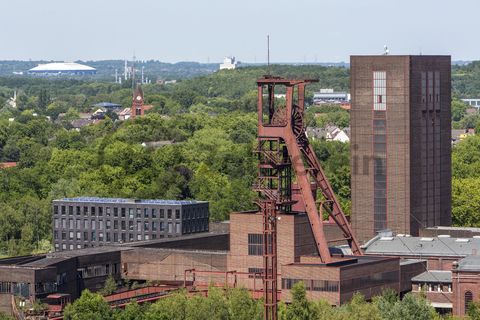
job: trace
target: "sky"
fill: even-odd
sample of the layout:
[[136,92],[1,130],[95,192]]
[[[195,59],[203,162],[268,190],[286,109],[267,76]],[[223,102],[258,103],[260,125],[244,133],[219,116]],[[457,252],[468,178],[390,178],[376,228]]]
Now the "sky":
[[0,0],[0,60],[54,60],[59,61],[125,59],[131,59],[134,54],[140,60],[219,62],[226,56],[235,56],[238,61],[264,63],[267,57],[267,35],[270,35],[270,58],[272,62],[348,62],[351,54],[381,54],[386,44],[392,54],[450,54],[453,60],[475,60],[480,58],[480,43],[478,39],[478,24],[480,8],[479,0],[297,0],[292,1],[280,0],[130,0]]

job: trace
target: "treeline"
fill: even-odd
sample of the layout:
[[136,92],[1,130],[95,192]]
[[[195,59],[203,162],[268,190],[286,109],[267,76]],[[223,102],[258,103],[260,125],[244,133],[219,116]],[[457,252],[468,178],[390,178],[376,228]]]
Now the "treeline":
[[[155,320],[215,320],[219,319],[228,320],[246,320],[263,319],[263,300],[253,300],[246,289],[222,289],[210,287],[207,297],[199,294],[191,296],[184,291],[179,292],[150,304],[139,305],[134,301],[123,309],[111,309],[101,295],[84,291],[81,297],[72,304],[67,306],[64,314],[65,320],[118,320],[134,320],[138,319]],[[409,293],[401,299],[392,291],[385,291],[383,295],[374,298],[372,302],[368,302],[359,294],[355,294],[351,301],[339,307],[332,307],[326,300],[312,301],[307,300],[304,284],[300,282],[292,288],[292,300],[290,304],[280,303],[278,309],[278,319],[283,320],[366,320],[419,320],[454,319],[450,316],[441,317],[423,296]],[[475,319],[476,306],[474,304],[468,314],[474,315],[470,319]]]

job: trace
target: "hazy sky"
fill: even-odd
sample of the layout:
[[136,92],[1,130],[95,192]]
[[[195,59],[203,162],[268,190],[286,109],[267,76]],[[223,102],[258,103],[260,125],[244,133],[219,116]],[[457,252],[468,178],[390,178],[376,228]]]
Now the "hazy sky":
[[134,51],[138,59],[153,59],[170,62],[183,61],[217,62],[227,55],[235,55],[239,61],[262,62],[266,60],[266,35],[271,34],[271,62],[301,62],[348,61],[350,54],[376,54],[382,52],[385,43],[393,54],[451,54],[453,60],[472,60],[480,58],[480,44],[478,40],[480,1],[476,0],[300,0],[243,0],[239,1],[199,0],[0,0],[0,59],[37,59],[68,61],[132,58]]

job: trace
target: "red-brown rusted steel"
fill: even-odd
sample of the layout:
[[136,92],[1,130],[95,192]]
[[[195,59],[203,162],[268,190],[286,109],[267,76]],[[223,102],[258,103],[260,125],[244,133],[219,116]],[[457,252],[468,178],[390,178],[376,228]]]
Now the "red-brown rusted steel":
[[[354,255],[362,255],[359,245],[313,150],[306,137],[304,119],[305,97],[305,85],[317,80],[290,80],[277,77],[267,76],[257,81],[258,93],[258,146],[256,150],[259,162],[259,171],[257,181],[252,188],[259,193],[258,205],[263,215],[263,247],[264,267],[263,278],[265,309],[265,320],[277,320],[277,250],[276,246],[277,232],[277,213],[290,213],[295,202],[292,198],[292,184],[293,174],[299,187],[311,227],[320,259],[324,263],[333,262],[324,232],[321,208],[324,208],[342,231],[344,238],[350,246]],[[285,104],[277,106],[275,102],[275,88],[280,86],[285,97]],[[317,208],[316,199],[317,190],[320,190],[324,198],[320,208]]]

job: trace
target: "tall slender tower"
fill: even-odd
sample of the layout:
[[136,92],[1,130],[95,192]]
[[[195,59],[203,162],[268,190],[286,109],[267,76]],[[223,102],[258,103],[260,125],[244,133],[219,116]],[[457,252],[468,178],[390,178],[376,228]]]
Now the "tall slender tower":
[[351,56],[351,150],[352,224],[355,233],[361,242],[374,237],[379,230],[390,229],[397,233],[418,235],[421,228],[442,225],[447,226],[451,223],[451,56],[404,56],[383,55],[379,56]]
[[134,118],[138,116],[140,117],[144,116],[145,109],[144,106],[144,97],[143,92],[140,85],[138,85],[134,93],[132,105],[131,110],[131,118]]

